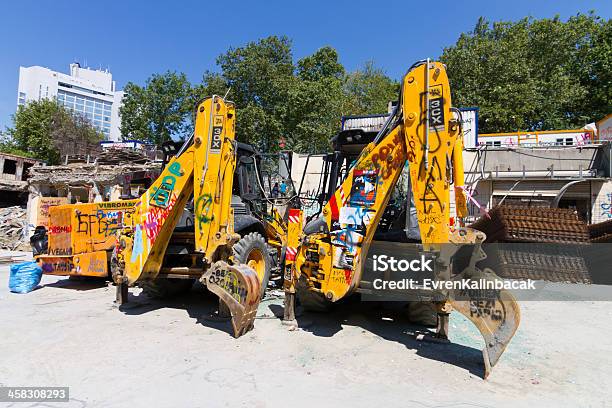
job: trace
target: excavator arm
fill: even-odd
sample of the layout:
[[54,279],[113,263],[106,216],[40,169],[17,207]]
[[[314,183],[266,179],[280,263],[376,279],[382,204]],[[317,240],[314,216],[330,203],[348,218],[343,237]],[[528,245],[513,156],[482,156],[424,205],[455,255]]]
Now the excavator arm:
[[234,216],[231,204],[233,178],[236,165],[235,112],[234,105],[217,96],[203,100],[197,107],[194,134],[168,163],[158,178],[136,203],[133,212],[126,217],[113,258],[113,276],[118,288],[118,302],[127,301],[127,286],[143,281],[156,279],[163,266],[167,248],[175,228],[183,213],[187,201],[193,196],[194,208],[194,251],[201,256],[203,266],[199,279],[224,302],[231,313],[235,336],[239,336],[252,327],[259,299],[260,283],[255,272],[245,265],[234,265],[232,245],[241,238],[234,231]]
[[[416,206],[418,222],[424,251],[436,255],[435,277],[439,280],[466,278],[498,279],[492,271],[480,271],[475,265],[484,255],[480,247],[484,234],[467,228],[450,228],[450,188],[454,186],[457,217],[464,218],[467,212],[463,183],[462,143],[460,120],[452,110],[449,84],[444,64],[427,60],[414,64],[403,78],[398,106],[374,141],[366,146],[350,169],[346,178],[324,206],[321,217],[310,222],[304,227],[291,273],[286,275],[286,301],[285,320],[294,320],[293,307],[297,281],[306,282],[309,291],[334,302],[356,291],[359,286],[367,253],[378,224],[406,162],[409,166],[412,194]],[[484,296],[480,293],[456,293],[452,291],[442,291],[435,297],[445,299],[436,303],[438,314],[437,337],[446,338],[450,311],[454,308],[469,318],[478,328],[486,340],[486,346],[483,351],[486,377],[518,327],[520,316],[518,305],[510,293],[501,290]],[[463,244],[473,246],[472,261],[464,271],[452,271],[452,257]]]

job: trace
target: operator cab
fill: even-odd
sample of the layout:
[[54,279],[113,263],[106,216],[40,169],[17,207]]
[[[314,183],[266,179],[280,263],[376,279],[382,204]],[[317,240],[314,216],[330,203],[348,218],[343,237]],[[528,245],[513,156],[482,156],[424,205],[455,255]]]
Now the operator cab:
[[[337,189],[346,178],[352,165],[358,158],[365,147],[376,139],[378,132],[361,129],[348,129],[339,132],[331,138],[333,153],[325,154],[322,174],[324,190],[317,195],[318,204],[321,209],[331,198]],[[405,179],[397,184],[376,231],[374,239],[383,241],[404,242],[413,242],[420,241],[420,235],[416,213],[412,197],[410,197],[410,207],[409,218],[407,218],[406,204],[410,191],[407,168],[402,175]],[[321,230],[320,211],[308,218],[312,223],[307,223],[304,230],[306,233]]]

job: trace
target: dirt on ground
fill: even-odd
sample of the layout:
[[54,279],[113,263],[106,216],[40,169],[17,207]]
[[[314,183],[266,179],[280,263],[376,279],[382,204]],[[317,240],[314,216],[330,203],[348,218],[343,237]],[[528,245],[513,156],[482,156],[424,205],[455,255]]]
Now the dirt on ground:
[[229,322],[215,322],[205,318],[216,310],[217,299],[199,286],[182,298],[166,301],[151,300],[132,288],[131,304],[119,309],[113,305],[114,286],[101,280],[71,280],[65,277],[44,276],[39,289],[23,295],[8,292],[9,265],[0,265],[0,365],[0,386],[70,386],[70,403],[14,403],[13,407],[42,406],[75,407],[189,407],[194,406],[217,407],[438,407],[610,407],[612,376],[611,303],[602,301],[522,301],[522,323],[511,344],[487,380],[482,379],[481,337],[467,320],[454,312],[451,317],[451,345],[419,342],[409,333],[423,328],[409,324],[401,305],[351,301],[340,304],[329,314],[304,313],[298,318],[301,329],[292,332],[281,324],[282,296],[270,296],[261,303],[254,330],[239,339],[232,338]]

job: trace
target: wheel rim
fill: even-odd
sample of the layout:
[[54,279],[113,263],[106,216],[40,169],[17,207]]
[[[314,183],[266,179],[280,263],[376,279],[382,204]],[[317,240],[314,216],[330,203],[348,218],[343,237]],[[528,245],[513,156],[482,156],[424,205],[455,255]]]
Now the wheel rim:
[[247,265],[255,271],[259,280],[262,284],[265,274],[265,266],[266,268],[264,257],[262,252],[258,249],[253,249],[249,254],[247,258]]

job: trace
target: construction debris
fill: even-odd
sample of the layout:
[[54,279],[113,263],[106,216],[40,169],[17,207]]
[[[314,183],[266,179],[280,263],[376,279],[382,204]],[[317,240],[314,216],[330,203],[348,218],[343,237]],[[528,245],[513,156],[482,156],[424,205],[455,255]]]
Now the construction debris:
[[28,239],[25,235],[27,224],[27,220],[26,209],[16,206],[11,207],[0,208],[0,249],[13,251],[18,250],[29,250],[29,243]]
[[141,164],[146,163],[148,159],[143,152],[132,149],[125,149],[111,148],[105,150],[98,154],[97,161],[98,164],[113,164],[126,163]]
[[147,162],[149,163],[137,164],[132,163],[122,164],[117,163],[113,164],[73,164],[54,166],[35,166],[30,169],[30,184],[36,186],[41,185],[82,185],[94,183],[109,184],[120,184],[123,179],[123,175],[127,175],[142,172],[157,175],[161,167],[160,163]]

